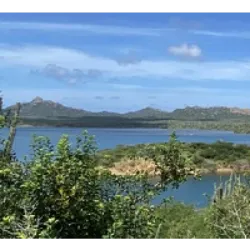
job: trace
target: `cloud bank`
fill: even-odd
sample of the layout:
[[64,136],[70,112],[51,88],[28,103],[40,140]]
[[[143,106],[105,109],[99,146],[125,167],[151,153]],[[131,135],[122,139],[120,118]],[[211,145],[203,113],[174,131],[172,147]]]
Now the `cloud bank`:
[[35,30],[45,32],[63,32],[61,31],[69,32],[77,32],[84,36],[89,34],[96,35],[105,35],[128,36],[159,36],[160,34],[159,29],[147,28],[140,28],[123,26],[107,25],[86,24],[66,23],[56,23],[34,22],[10,22],[2,21],[0,24],[0,29],[3,30],[15,31],[16,30]]
[[[219,80],[242,81],[250,81],[250,60],[240,61],[216,61],[196,62],[192,62],[169,60],[142,60],[141,62],[134,64],[130,64],[125,67],[118,64],[115,59],[97,56],[93,56],[82,51],[57,47],[34,46],[14,47],[8,47],[0,46],[0,53],[1,58],[0,63],[0,67],[13,66],[20,66],[44,72],[45,69],[46,74],[53,75],[56,77],[63,77],[68,74],[76,74],[75,69],[78,69],[78,73],[81,75],[83,71],[89,77],[97,77],[102,75],[111,79],[125,77],[150,77],[155,78],[160,77],[191,80]],[[195,49],[188,53],[190,54],[195,55],[199,54]],[[56,65],[56,67],[47,69],[47,65]]]
[[54,79],[56,80],[63,81],[70,84],[82,83],[86,83],[99,78],[102,76],[102,72],[98,70],[94,69],[89,69],[85,71],[84,71],[80,69],[75,69],[71,70],[67,68],[62,67],[55,64],[47,64],[44,68],[40,69],[32,70],[31,71],[32,74],[36,74]]
[[108,25],[88,24],[66,23],[57,23],[35,22],[28,22],[0,21],[0,30],[5,30],[14,32],[17,30],[31,30],[43,32],[69,32],[73,32],[78,34],[82,36],[91,35],[96,35],[127,36],[151,36],[155,37],[160,36],[165,36],[169,32],[174,32],[179,30],[186,31],[191,34],[201,36],[210,36],[222,38],[223,37],[228,37],[242,39],[250,39],[250,31],[238,31],[236,30],[231,32],[214,30],[209,30],[201,29],[201,23],[194,21],[186,20],[182,20],[178,18],[174,18],[169,20],[166,25],[159,28],[145,27],[147,28],[139,27],[132,27],[124,26]]

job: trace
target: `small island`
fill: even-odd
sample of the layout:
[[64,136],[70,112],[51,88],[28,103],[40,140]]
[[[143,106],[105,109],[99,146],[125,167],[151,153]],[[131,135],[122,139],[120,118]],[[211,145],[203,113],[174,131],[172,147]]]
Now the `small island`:
[[[233,173],[245,173],[250,171],[250,147],[247,145],[236,145],[232,143],[219,141],[211,144],[203,143],[180,143],[179,145],[180,149],[185,157],[189,166],[197,170],[201,175],[210,174],[229,175]],[[103,150],[99,151],[99,162],[100,166],[108,168],[115,174],[124,175],[132,175],[140,171],[144,171],[151,175],[155,175],[155,169],[156,167],[150,155],[160,152],[159,150],[161,146],[168,145],[168,143],[158,143],[156,144],[140,144],[133,146],[119,146],[114,149]]]

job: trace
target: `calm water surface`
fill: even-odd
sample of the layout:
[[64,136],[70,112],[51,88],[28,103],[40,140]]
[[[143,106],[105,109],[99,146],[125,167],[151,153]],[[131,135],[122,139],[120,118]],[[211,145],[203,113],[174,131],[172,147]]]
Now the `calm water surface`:
[[[99,129],[91,128],[86,130],[88,130],[89,134],[94,135],[99,149],[112,148],[120,144],[134,145],[141,143],[146,143],[163,142],[168,141],[171,131],[160,129]],[[179,188],[178,190],[165,192],[154,200],[154,203],[159,203],[162,199],[167,197],[170,195],[176,199],[183,202],[196,205],[198,207],[204,207],[207,203],[207,198],[203,195],[213,195],[214,183],[219,183],[221,178],[223,182],[230,177],[226,176],[207,175],[203,177],[201,181],[190,179]],[[71,142],[73,143],[77,135],[81,134],[84,129],[76,128],[47,128],[37,127],[35,128],[18,128],[16,138],[14,144],[14,150],[19,159],[23,159],[23,155],[30,155],[31,151],[29,146],[32,142],[32,135],[46,136],[50,138],[51,142],[55,145],[63,133],[69,135]],[[231,132],[215,131],[182,130],[178,130],[177,135],[179,140],[185,142],[199,142],[212,143],[216,141],[221,140],[238,144],[250,144],[250,135],[239,134],[235,134]],[[5,129],[0,131],[0,137],[6,137],[9,130]]]

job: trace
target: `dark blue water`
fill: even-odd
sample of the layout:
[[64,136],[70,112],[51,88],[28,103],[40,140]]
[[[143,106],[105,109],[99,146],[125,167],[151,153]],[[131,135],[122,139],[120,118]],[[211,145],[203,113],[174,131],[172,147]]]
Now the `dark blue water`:
[[[92,128],[88,129],[90,135],[95,135],[97,144],[99,149],[112,148],[120,144],[134,145],[141,143],[148,143],[168,141],[171,131],[160,129],[99,129]],[[14,149],[17,154],[18,158],[31,154],[29,146],[32,141],[32,135],[46,136],[50,138],[52,144],[56,144],[62,135],[63,134],[69,135],[71,141],[74,142],[77,135],[82,133],[83,129],[77,128],[40,128],[38,127],[34,128],[18,128],[14,145]],[[177,132],[178,140],[186,142],[200,142],[211,143],[220,140],[228,141],[239,144],[250,144],[250,135],[239,134],[235,134],[231,132],[187,130],[179,130]],[[0,137],[6,137],[8,132],[7,128],[0,131]]]
[[[215,184],[217,188],[220,184],[224,185],[226,181],[228,181],[230,177],[229,175],[225,175],[221,176],[212,174],[208,175],[202,176],[201,180],[195,180],[194,178],[190,178],[187,182],[183,183],[177,190],[170,189],[170,190],[163,193],[152,201],[154,205],[161,203],[164,199],[173,196],[175,200],[183,202],[186,204],[191,204],[198,208],[201,208],[206,206],[211,202],[211,198],[213,198],[215,188]],[[242,179],[244,180],[243,176]]]
[[[171,131],[160,129],[97,129],[91,128],[86,130],[88,130],[89,134],[94,135],[99,149],[112,148],[120,144],[134,145],[141,143],[146,143],[163,142],[168,141]],[[166,192],[156,199],[155,198],[154,203],[159,203],[162,199],[170,195],[173,195],[175,199],[189,204],[193,204],[199,207],[204,207],[207,203],[207,199],[203,194],[213,195],[214,187],[214,183],[219,183],[221,177],[223,181],[227,180],[230,176],[224,176],[222,177],[215,175],[210,175],[208,176],[204,176],[201,181],[197,181],[190,179],[179,188],[178,190]],[[78,128],[41,128],[38,127],[34,128],[18,128],[16,138],[14,144],[14,150],[19,159],[23,159],[24,155],[28,155],[31,153],[29,145],[32,143],[32,135],[46,136],[50,138],[51,142],[55,145],[63,134],[69,135],[70,139],[73,143],[77,135],[80,135],[83,130]],[[231,132],[213,131],[183,130],[178,130],[177,135],[179,140],[185,142],[199,142],[212,143],[219,140],[231,142],[238,144],[250,144],[250,135],[239,134],[235,134]],[[8,132],[7,128],[0,131],[0,137],[6,137]]]

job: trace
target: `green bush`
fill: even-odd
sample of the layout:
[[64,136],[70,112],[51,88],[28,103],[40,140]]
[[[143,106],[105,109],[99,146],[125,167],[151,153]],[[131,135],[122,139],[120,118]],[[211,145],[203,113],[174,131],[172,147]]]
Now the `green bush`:
[[206,224],[205,218],[205,214],[204,210],[198,211],[192,206],[177,202],[173,201],[169,201],[157,209],[157,214],[161,222],[161,227],[159,231],[159,238],[203,238],[203,239],[212,237],[211,233],[208,228]]
[[[173,201],[167,202],[156,210],[157,216],[161,222],[161,226],[158,234],[160,238],[195,238],[242,239],[242,238],[249,239],[250,237],[250,195],[249,176],[246,180],[236,176],[232,176],[228,182],[223,185],[220,184],[219,188],[222,188],[223,192],[222,196],[215,195],[213,203],[212,203],[205,208],[197,211],[194,207]],[[214,193],[218,193],[218,188],[216,188]]]
[[214,238],[228,238],[232,239],[241,238],[250,238],[250,189],[248,184],[242,182],[239,177],[231,178],[224,189],[224,195],[221,199],[217,199],[215,203],[210,206],[207,210],[206,223],[209,227],[212,233]]
[[152,238],[156,236],[159,222],[154,212],[155,208],[150,205],[151,199],[169,185],[177,186],[180,182],[185,181],[191,170],[185,166],[185,162],[173,136],[170,145],[166,147],[161,147],[162,152],[168,156],[161,160],[155,159],[161,175],[161,181],[154,184],[146,174],[127,177],[113,175],[107,170],[98,167],[98,159],[93,138],[84,133],[82,137],[78,137],[75,149],[71,147],[67,136],[62,136],[55,149],[51,144],[48,138],[40,137],[35,137],[33,148],[33,159],[24,163],[0,161],[0,238]]
[[0,114],[0,127],[1,129],[4,125],[5,120],[4,116],[1,116]]

